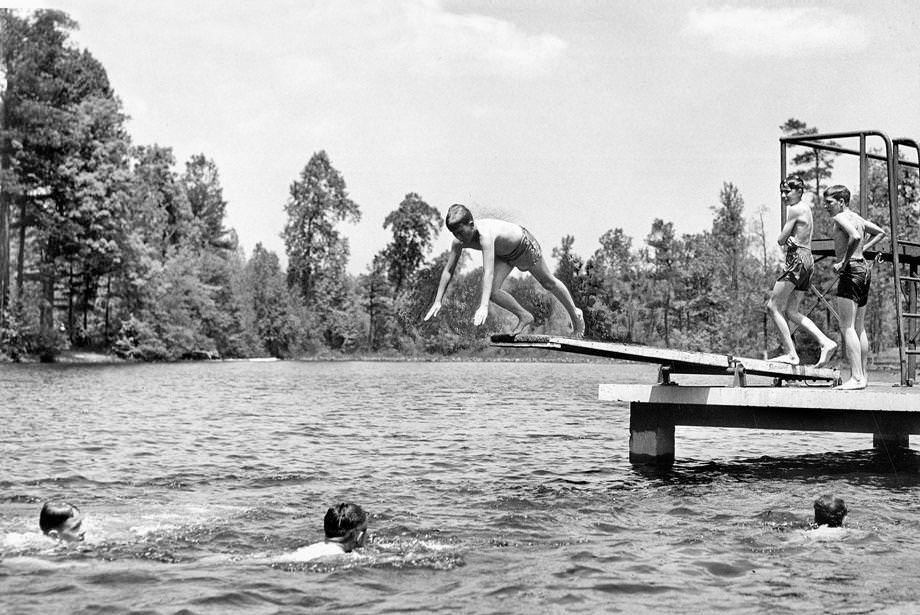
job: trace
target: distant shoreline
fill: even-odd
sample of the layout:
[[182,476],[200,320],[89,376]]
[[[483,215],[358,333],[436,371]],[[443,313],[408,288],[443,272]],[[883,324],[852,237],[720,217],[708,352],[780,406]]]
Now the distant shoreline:
[[[322,353],[282,359],[271,357],[257,357],[214,359],[182,359],[174,361],[146,361],[121,358],[114,354],[85,350],[66,350],[55,356],[54,364],[130,364],[153,363],[220,362],[272,362],[276,361],[297,362],[404,362],[411,363],[446,362],[545,363],[630,363],[629,361],[584,355],[561,353],[553,350],[523,349],[512,351],[487,347],[480,351],[447,355],[404,355],[385,353]],[[891,353],[883,351],[879,359],[870,363],[870,368],[879,371],[896,371],[900,370],[896,352],[892,358]],[[20,363],[32,364],[41,362],[36,354],[22,359]],[[838,360],[835,367],[845,368],[845,362]]]

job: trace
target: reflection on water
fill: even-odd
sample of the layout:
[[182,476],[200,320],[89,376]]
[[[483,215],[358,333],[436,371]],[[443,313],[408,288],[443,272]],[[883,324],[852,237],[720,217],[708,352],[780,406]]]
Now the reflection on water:
[[[664,474],[628,465],[628,408],[597,401],[597,385],[604,382],[653,382],[655,367],[605,363],[540,363],[231,362],[168,365],[0,366],[0,606],[20,612],[148,610],[154,612],[275,612],[282,610],[525,612],[564,611],[655,611],[859,612],[886,607],[911,609],[919,599],[918,454],[914,449],[896,457],[871,450],[871,435],[678,428],[676,465]],[[370,512],[371,539],[362,551],[318,562],[272,562],[274,558],[321,538],[325,507],[342,500],[357,501]],[[48,497],[72,500],[86,513],[87,543],[58,545],[37,532],[38,509]],[[819,535],[809,530],[813,499],[824,492],[842,496],[851,510],[846,531]]]

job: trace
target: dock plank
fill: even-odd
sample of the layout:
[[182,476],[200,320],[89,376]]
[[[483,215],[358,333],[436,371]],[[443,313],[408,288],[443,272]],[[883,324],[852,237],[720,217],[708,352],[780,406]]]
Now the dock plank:
[[604,401],[637,402],[715,406],[779,407],[806,410],[842,409],[849,410],[920,413],[920,391],[911,388],[873,387],[863,390],[837,390],[828,388],[750,386],[745,387],[622,384],[599,384],[598,399]]

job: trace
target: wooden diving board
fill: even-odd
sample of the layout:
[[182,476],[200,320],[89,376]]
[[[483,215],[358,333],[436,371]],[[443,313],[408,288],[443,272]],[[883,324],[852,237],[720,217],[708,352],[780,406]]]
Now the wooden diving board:
[[499,334],[491,336],[492,346],[522,348],[538,348],[624,360],[657,364],[661,366],[660,381],[665,384],[669,382],[669,375],[677,373],[711,375],[729,375],[735,377],[735,384],[744,386],[744,375],[773,377],[775,385],[790,380],[807,380],[833,384],[841,382],[838,369],[795,366],[780,362],[721,354],[688,351],[612,342],[603,342],[544,335],[522,334],[517,335]]

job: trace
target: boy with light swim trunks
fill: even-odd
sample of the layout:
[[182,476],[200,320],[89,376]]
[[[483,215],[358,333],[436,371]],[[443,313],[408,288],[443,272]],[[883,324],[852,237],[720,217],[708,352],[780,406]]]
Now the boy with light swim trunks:
[[480,304],[474,315],[474,325],[479,326],[486,321],[490,299],[516,316],[518,321],[511,334],[516,335],[522,333],[532,325],[534,317],[517,302],[511,294],[501,288],[503,283],[513,268],[531,273],[544,288],[551,293],[562,303],[569,315],[572,325],[574,338],[583,337],[585,326],[582,310],[576,307],[568,290],[550,271],[543,257],[540,245],[528,230],[514,223],[496,219],[484,218],[475,221],[469,209],[459,203],[449,207],[446,218],[446,225],[455,238],[438,286],[435,301],[423,320],[428,320],[439,313],[444,293],[453,275],[463,249],[468,248],[482,251],[483,273]]
[[799,312],[799,306],[805,292],[810,289],[814,263],[811,248],[814,223],[812,209],[814,195],[804,192],[804,182],[798,176],[790,176],[781,184],[780,189],[786,208],[786,220],[778,239],[778,244],[786,250],[785,267],[775,284],[767,303],[767,307],[777,327],[785,354],[769,360],[798,365],[800,361],[792,338],[789,321],[803,328],[819,342],[820,356],[814,367],[824,366],[837,348],[837,344],[822,332],[810,319]]
[[867,385],[867,368],[869,345],[865,328],[865,313],[871,279],[871,273],[863,253],[887,235],[882,228],[863,218],[849,209],[850,191],[842,185],[834,185],[824,191],[824,206],[833,219],[833,235],[836,261],[833,266],[834,271],[839,274],[837,293],[840,324],[851,374],[851,378],[836,388],[841,389],[864,389]]

